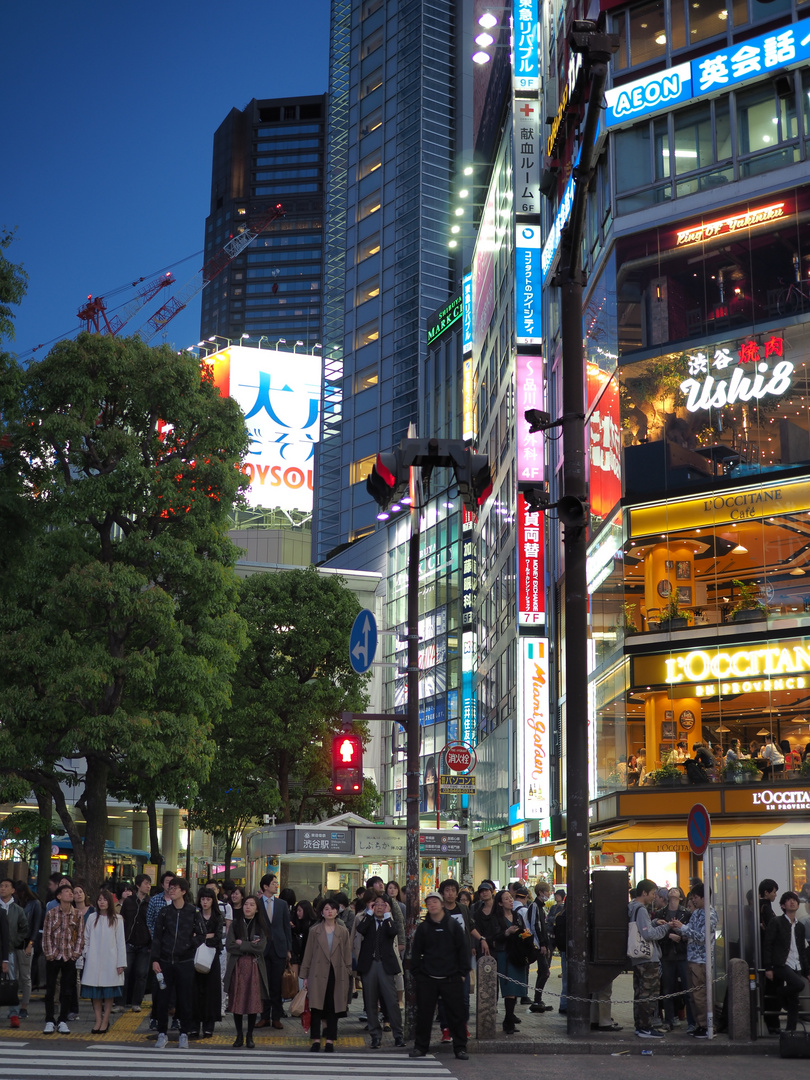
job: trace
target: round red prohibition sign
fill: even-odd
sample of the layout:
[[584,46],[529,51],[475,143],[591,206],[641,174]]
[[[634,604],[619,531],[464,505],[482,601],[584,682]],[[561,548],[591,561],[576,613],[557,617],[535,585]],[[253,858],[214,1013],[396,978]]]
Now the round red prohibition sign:
[[466,772],[470,771],[474,768],[477,758],[474,750],[460,744],[455,744],[447,747],[445,753],[445,758],[448,768],[455,772]]

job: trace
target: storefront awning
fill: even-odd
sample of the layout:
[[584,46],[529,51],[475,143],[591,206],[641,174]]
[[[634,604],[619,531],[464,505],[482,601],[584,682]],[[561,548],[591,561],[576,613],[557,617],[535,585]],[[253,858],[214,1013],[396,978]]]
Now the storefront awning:
[[[686,822],[667,824],[635,824],[620,828],[602,840],[602,852],[623,853],[666,851],[690,851],[686,834]],[[718,843],[737,840],[756,839],[773,830],[774,826],[772,821],[759,821],[755,822],[712,822],[711,833],[711,843]]]
[[525,860],[546,856],[553,856],[557,846],[553,843],[548,843],[540,845],[530,843],[514,848],[510,852],[510,858]]

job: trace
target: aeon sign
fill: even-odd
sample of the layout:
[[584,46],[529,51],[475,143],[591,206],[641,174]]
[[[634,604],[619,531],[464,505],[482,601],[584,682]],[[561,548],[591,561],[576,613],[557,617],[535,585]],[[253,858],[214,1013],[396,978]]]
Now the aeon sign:
[[686,63],[605,92],[607,128],[634,120],[644,115],[689,99],[692,95],[691,65]]

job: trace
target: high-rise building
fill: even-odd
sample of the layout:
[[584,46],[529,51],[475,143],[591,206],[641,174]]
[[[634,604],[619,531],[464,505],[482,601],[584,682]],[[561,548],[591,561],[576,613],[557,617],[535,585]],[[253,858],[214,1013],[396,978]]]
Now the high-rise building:
[[326,95],[308,97],[252,100],[242,111],[233,108],[214,135],[210,214],[206,220],[205,260],[216,254],[230,238],[254,224],[263,210],[281,202],[285,216],[273,223],[212,282],[203,293],[200,336],[238,339],[247,333],[252,341],[264,338],[274,347],[280,339],[292,349],[298,341],[308,353],[322,340],[323,231]]
[[448,246],[450,202],[459,165],[472,147],[471,58],[472,0],[332,0],[327,177],[329,190],[325,256],[324,398],[322,440],[319,446],[316,490],[314,558],[322,559],[333,549],[373,531],[377,507],[366,492],[365,481],[377,453],[398,443],[418,416],[428,317],[459,289],[458,259]]

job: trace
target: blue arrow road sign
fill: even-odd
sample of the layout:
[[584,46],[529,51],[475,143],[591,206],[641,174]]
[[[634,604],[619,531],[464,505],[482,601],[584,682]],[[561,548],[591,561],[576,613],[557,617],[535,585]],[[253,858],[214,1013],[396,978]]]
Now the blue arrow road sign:
[[690,811],[687,823],[687,838],[692,852],[698,857],[703,855],[709,844],[711,833],[711,823],[709,813],[703,804],[695,804]]
[[364,609],[357,615],[351,631],[349,647],[351,665],[358,674],[362,674],[368,671],[373,661],[377,646],[377,628],[375,616],[371,611]]

